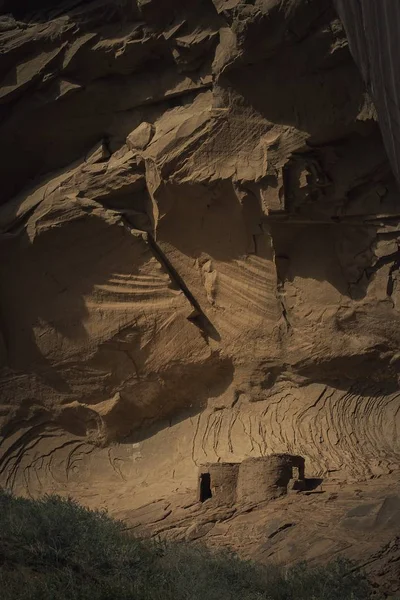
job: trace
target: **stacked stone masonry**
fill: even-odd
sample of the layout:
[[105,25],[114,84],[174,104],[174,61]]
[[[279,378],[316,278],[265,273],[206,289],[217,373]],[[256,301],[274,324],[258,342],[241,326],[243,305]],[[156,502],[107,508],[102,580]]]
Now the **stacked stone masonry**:
[[242,504],[257,504],[275,499],[287,494],[289,489],[293,491],[300,491],[304,489],[305,461],[303,457],[286,454],[274,454],[269,456],[257,458],[249,458],[240,463],[217,463],[200,466],[198,492],[198,499],[203,502],[211,499],[217,504],[225,505]]

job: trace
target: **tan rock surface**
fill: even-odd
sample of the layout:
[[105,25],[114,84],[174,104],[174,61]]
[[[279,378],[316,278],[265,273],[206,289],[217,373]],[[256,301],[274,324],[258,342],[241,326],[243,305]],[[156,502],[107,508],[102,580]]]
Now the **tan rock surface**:
[[73,494],[94,507],[103,503],[119,513],[179,495],[195,498],[199,465],[209,462],[240,462],[245,458],[288,452],[306,457],[308,474],[350,483],[397,472],[400,454],[398,430],[400,404],[398,375],[400,359],[399,224],[398,192],[385,153],[374,108],[350,54],[343,28],[329,0],[279,0],[242,3],[232,0],[207,0],[130,3],[109,1],[47,3],[32,0],[31,13],[4,0],[0,26],[1,251],[0,287],[0,482],[20,493],[38,494],[50,491]]
[[127,522],[127,529],[136,534],[162,536],[168,539],[203,543],[216,548],[232,548],[243,557],[266,563],[271,561],[288,565],[305,560],[312,564],[329,561],[340,556],[354,560],[356,569],[366,571],[374,585],[390,597],[397,597],[400,587],[399,569],[400,545],[400,490],[398,476],[391,475],[361,483],[349,484],[337,481],[324,482],[310,491],[287,496],[261,505],[224,507],[213,505],[211,500],[201,504],[191,504],[189,496],[177,498],[161,499],[134,511],[127,509],[117,511],[118,516]]

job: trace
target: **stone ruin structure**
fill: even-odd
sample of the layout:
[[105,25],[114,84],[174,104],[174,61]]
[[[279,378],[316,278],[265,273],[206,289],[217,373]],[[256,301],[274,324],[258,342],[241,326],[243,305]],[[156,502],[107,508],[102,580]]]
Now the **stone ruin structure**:
[[257,504],[275,499],[285,495],[290,491],[301,491],[305,489],[305,462],[304,457],[286,454],[273,454],[268,456],[255,458],[249,458],[240,463],[212,463],[201,466],[199,470],[198,499],[201,503],[211,499],[217,504],[221,505],[246,504]]

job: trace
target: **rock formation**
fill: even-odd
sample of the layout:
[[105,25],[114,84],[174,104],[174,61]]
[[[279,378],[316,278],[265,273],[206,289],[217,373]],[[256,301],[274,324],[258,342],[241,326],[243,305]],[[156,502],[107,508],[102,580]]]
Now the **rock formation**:
[[387,0],[378,3],[373,0],[333,0],[344,25],[349,41],[350,49],[361,72],[365,83],[372,96],[377,109],[379,123],[383,136],[383,140],[395,175],[400,183],[400,83],[395,75],[399,68],[399,54],[396,49],[400,22],[400,8],[397,0]]
[[190,0],[80,0],[15,2],[3,0],[0,21],[0,137],[2,146],[0,226],[2,258],[0,266],[1,483],[21,493],[69,492],[91,504],[112,501],[120,507],[135,506],[188,489],[196,493],[198,467],[203,463],[231,462],[283,452],[305,457],[308,474],[353,482],[398,470],[400,450],[397,432],[400,404],[398,373],[400,360],[399,229],[398,190],[388,162],[372,102],[349,51],[345,33],[331,0]]

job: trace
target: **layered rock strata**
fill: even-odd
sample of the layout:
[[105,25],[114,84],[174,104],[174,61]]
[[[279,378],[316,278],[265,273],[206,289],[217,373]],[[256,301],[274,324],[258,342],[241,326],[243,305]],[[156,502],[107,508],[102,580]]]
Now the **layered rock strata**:
[[383,145],[375,109],[349,50],[345,32],[330,0],[258,0],[246,4],[236,0],[154,1],[32,2],[28,8],[4,0],[0,24],[0,137],[3,149],[0,220],[2,260],[0,265],[1,483],[22,493],[67,492],[82,498],[128,498],[133,506],[181,491],[196,490],[198,466],[207,462],[236,462],[273,453],[290,453],[306,457],[307,473],[356,481],[398,469],[400,327],[399,310],[399,193]]

